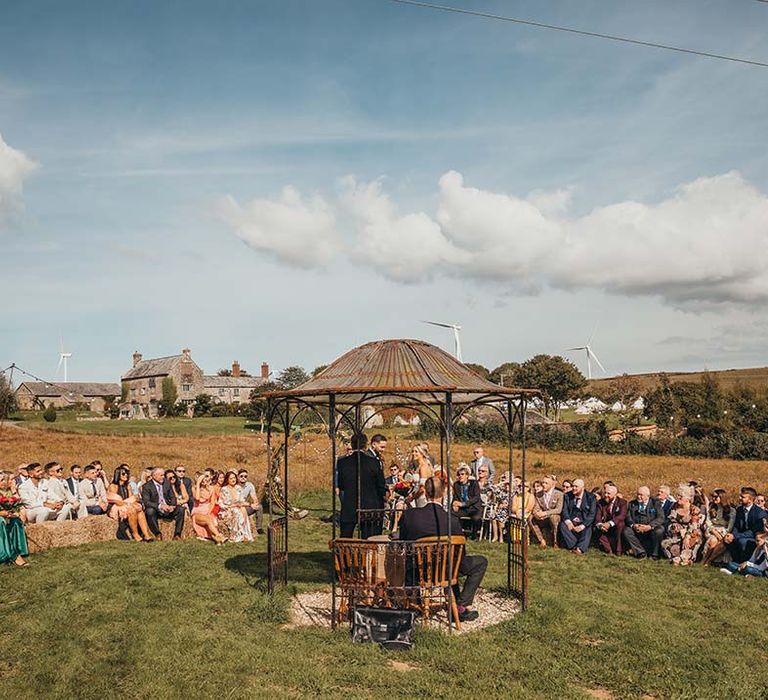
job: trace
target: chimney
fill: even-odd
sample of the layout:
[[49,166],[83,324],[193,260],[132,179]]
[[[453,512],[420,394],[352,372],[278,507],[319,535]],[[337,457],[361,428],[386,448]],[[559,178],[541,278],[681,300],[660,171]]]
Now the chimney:
[[270,371],[269,373],[269,367],[268,363],[264,362],[263,362],[261,366],[261,378],[265,380],[269,378]]
[[232,363],[232,376],[235,377],[240,377],[241,375],[241,370],[239,362],[237,360]]
[[183,361],[190,361],[191,359],[191,350],[188,348],[184,348],[182,351]]
[[132,356],[133,360],[133,367],[136,367],[142,360],[142,355],[139,351],[135,351]]

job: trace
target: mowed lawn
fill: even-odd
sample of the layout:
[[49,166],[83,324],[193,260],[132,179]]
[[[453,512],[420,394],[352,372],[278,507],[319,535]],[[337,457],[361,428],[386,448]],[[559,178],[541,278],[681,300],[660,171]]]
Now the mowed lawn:
[[[195,541],[144,544],[116,542],[50,551],[33,557],[29,569],[1,568],[3,633],[0,637],[0,689],[3,697],[154,698],[329,697],[370,698],[414,697],[511,698],[766,698],[763,671],[768,660],[768,582],[728,577],[711,568],[678,569],[667,564],[610,558],[593,551],[581,559],[563,552],[531,550],[531,608],[512,621],[465,636],[449,636],[435,630],[419,631],[412,652],[387,653],[368,645],[352,645],[347,632],[318,628],[286,629],[290,593],[328,586],[330,526],[320,522],[316,510],[304,521],[291,523],[291,587],[273,598],[264,592],[265,542],[218,547]],[[505,579],[504,546],[471,543],[471,551],[485,553],[491,560],[485,586],[500,587]],[[413,670],[396,670],[391,661],[407,662]],[[302,499],[318,506],[326,499]]]

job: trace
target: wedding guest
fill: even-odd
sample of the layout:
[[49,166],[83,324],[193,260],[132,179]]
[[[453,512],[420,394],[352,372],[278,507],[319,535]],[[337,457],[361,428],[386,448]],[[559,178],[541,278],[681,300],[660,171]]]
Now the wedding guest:
[[396,464],[392,464],[389,469],[389,476],[385,478],[385,483],[390,490],[394,487],[394,485],[400,481],[400,467]]
[[491,541],[495,541],[493,513],[495,497],[488,467],[484,465],[478,468],[478,476],[476,480],[479,489],[482,509],[481,534],[482,539],[484,524],[488,522],[489,531],[488,535]]
[[740,492],[740,504],[736,510],[736,515],[733,529],[724,538],[728,550],[734,562],[741,563],[749,559],[755,547],[755,535],[764,529],[764,522],[768,517],[768,512],[755,505],[754,501],[757,495],[756,489],[749,487],[743,487]]
[[47,500],[57,503],[61,503],[63,508],[67,510],[67,518],[72,518],[78,515],[84,518],[87,513],[84,504],[82,506],[79,500],[72,496],[65,482],[62,478],[63,468],[58,462],[51,462],[44,467],[45,479],[45,488],[47,492]]
[[476,538],[480,528],[482,516],[481,496],[477,480],[470,481],[470,468],[465,465],[458,468],[456,480],[453,484],[452,502],[451,506],[452,511],[460,518],[469,518],[472,538]]
[[755,549],[748,560],[741,563],[731,562],[724,567],[719,570],[729,574],[737,573],[744,576],[768,577],[768,531],[763,530],[755,535],[756,543]]
[[15,485],[16,489],[16,493],[18,493],[18,487],[23,483],[29,478],[29,471],[36,466],[38,466],[38,463],[34,463],[28,464],[24,463],[17,466],[17,473],[13,481]]
[[30,477],[19,486],[19,494],[25,509],[25,517],[29,523],[40,523],[50,520],[62,521],[68,518],[70,509],[64,502],[48,500],[47,489],[43,479],[44,471],[42,465],[36,463],[29,466],[28,473]]
[[725,489],[718,488],[713,491],[709,499],[709,505],[706,512],[705,529],[705,539],[702,556],[702,564],[707,565],[720,560],[726,552],[725,536],[733,529],[736,515],[736,507],[731,504]]
[[678,565],[689,565],[695,560],[702,540],[702,534],[703,520],[699,508],[693,505],[688,495],[680,495],[669,515],[665,538],[661,541],[661,549],[672,563]]
[[167,469],[164,474],[165,478],[165,483],[169,484],[173,491],[176,498],[177,505],[187,510],[188,510],[188,501],[193,497],[191,493],[186,491],[186,487],[177,476],[175,470],[171,469]]
[[563,505],[564,494],[556,488],[557,480],[555,475],[550,474],[541,479],[542,487],[542,493],[537,496],[530,523],[533,534],[542,548],[547,548],[547,539],[545,531],[549,532],[553,547],[558,548],[557,539]]
[[221,489],[218,500],[220,507],[219,520],[226,524],[229,531],[229,540],[233,542],[253,541],[251,523],[246,510],[246,506],[242,498],[242,490],[238,483],[237,472],[230,471],[225,474],[225,482]]
[[193,489],[193,494],[195,503],[192,513],[192,524],[198,539],[207,540],[212,540],[218,544],[222,544],[226,539],[218,530],[217,519],[211,512],[214,504],[210,473],[207,469],[197,479]]
[[[18,510],[5,510],[0,505],[0,563],[13,563],[18,566],[26,566],[25,556],[29,554],[25,532]],[[13,491],[11,485],[14,481],[12,473],[3,470],[0,474],[0,496],[7,498],[17,497]]]
[[761,509],[766,510],[766,498],[764,494],[760,493],[756,495],[755,501],[755,505],[756,505],[761,508]]
[[141,498],[141,493],[143,489],[143,486],[151,480],[151,476],[152,470],[151,468],[144,468],[141,473],[141,477],[138,484],[139,498]]
[[491,542],[502,542],[504,538],[504,531],[507,525],[512,507],[513,495],[516,487],[510,484],[509,473],[510,472],[506,471],[501,473],[497,484],[491,486],[494,495],[495,505],[494,517],[491,524],[492,528]]
[[664,534],[664,512],[660,502],[650,496],[650,489],[646,486],[642,486],[637,489],[636,499],[629,501],[623,534],[624,542],[636,557],[642,559],[648,556],[657,559],[659,555],[659,547]]
[[476,480],[478,477],[480,466],[485,466],[488,468],[489,478],[492,483],[495,479],[496,471],[493,461],[484,455],[484,448],[480,446],[476,446],[473,451],[474,458],[471,463],[472,474]]
[[102,481],[98,476],[98,469],[93,465],[87,465],[84,471],[85,477],[80,483],[79,488],[79,497],[81,502],[85,504],[88,515],[101,515],[106,513],[108,503],[107,498],[106,489]]
[[564,479],[562,483],[562,490],[561,488],[563,495],[564,495],[571,492],[572,488],[573,480],[568,479]]
[[667,525],[670,514],[677,500],[671,495],[671,488],[665,484],[661,484],[657,490],[657,498],[661,505],[664,513],[665,521],[665,526]]
[[560,526],[560,537],[564,547],[574,553],[581,555],[587,552],[590,544],[592,529],[596,515],[597,505],[594,495],[586,491],[584,481],[580,479],[574,479],[570,493],[565,494]]
[[147,522],[150,530],[157,540],[163,539],[158,522],[158,518],[174,521],[175,525],[173,540],[180,540],[184,525],[185,509],[177,505],[175,493],[169,484],[165,484],[164,469],[157,467],[152,470],[151,480],[143,486],[141,495]]
[[193,485],[192,479],[187,474],[186,466],[180,465],[175,468],[176,477],[178,477],[179,483],[183,484],[188,496],[187,506],[191,514],[194,506]]
[[249,481],[247,469],[240,469],[237,475],[239,485],[241,489],[241,499],[246,505],[246,511],[249,518],[255,515],[256,532],[260,535],[264,535],[263,524],[263,507],[261,503],[256,489],[253,483]]
[[107,498],[108,502],[107,515],[117,521],[127,521],[134,541],[152,541],[154,538],[150,529],[143,509],[138,499],[132,492],[129,485],[130,481],[130,471],[124,463],[115,470],[112,481],[107,490]]
[[[65,481],[67,487],[71,495],[80,503],[79,486],[82,479],[82,467],[77,464],[72,464],[69,469],[69,476]],[[78,506],[78,511],[81,509]],[[84,514],[87,515],[87,510]]]
[[215,470],[211,478],[211,483],[217,502],[218,502],[219,495],[221,490],[225,484],[225,472],[220,470]]
[[622,555],[622,535],[624,530],[627,513],[627,502],[618,495],[618,487],[611,481],[603,483],[603,498],[598,507],[595,525],[595,532],[598,537],[598,544],[606,554]]

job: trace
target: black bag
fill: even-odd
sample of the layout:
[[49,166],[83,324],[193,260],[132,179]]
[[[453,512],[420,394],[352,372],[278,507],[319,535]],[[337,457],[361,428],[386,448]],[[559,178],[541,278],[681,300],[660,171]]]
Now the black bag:
[[355,607],[353,614],[353,622],[351,631],[353,643],[378,643],[382,648],[397,650],[409,650],[413,643],[413,634],[415,615],[414,611],[365,607]]

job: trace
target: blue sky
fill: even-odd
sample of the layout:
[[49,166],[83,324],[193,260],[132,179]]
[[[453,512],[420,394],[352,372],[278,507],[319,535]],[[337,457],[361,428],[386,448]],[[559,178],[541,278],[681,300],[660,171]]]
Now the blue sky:
[[[451,349],[450,335],[418,323],[423,318],[462,323],[465,359],[492,366],[539,352],[558,353],[589,338],[610,373],[765,365],[765,303],[768,298],[768,165],[765,158],[768,70],[370,0],[301,0],[222,2],[5,2],[0,9],[0,240],[2,247],[0,365],[15,363],[54,380],[60,332],[71,353],[70,379],[113,380],[128,368],[133,350],[159,357],[188,346],[207,372],[238,360],[253,372],[264,359],[277,369],[296,363],[312,368],[369,339],[417,336]],[[768,6],[758,2],[601,0],[526,2],[464,0],[453,5],[768,61]]]

